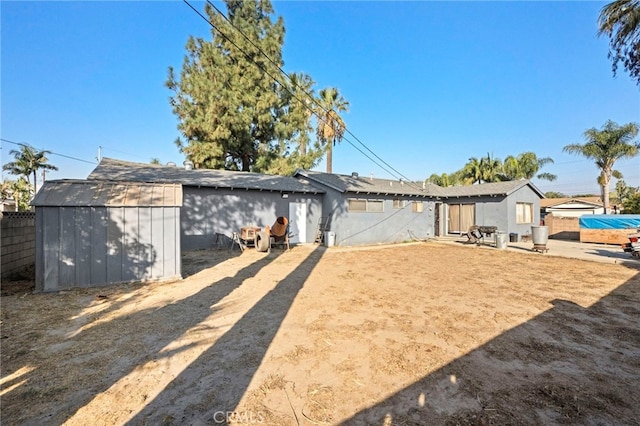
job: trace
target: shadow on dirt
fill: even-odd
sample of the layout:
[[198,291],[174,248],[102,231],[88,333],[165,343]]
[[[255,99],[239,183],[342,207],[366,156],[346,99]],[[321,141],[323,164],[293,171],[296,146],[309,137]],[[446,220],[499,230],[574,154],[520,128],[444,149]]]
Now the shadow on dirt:
[[[124,294],[132,294],[121,302],[105,300],[111,305],[100,312],[98,318],[93,314],[82,314],[86,310],[78,306],[59,311],[61,315],[80,325],[91,322],[96,324],[87,328],[75,326],[68,331],[69,336],[54,348],[47,348],[41,356],[31,357],[23,362],[19,348],[9,347],[14,333],[10,322],[4,320],[3,329],[3,378],[28,366],[29,372],[20,376],[18,380],[30,385],[7,390],[2,397],[3,409],[3,420],[10,423],[19,423],[27,417],[31,423],[62,423],[91,401],[96,396],[106,391],[114,384],[131,373],[135,369],[151,360],[160,360],[172,354],[162,350],[188,330],[198,325],[216,310],[215,305],[280,255],[280,251],[274,251],[239,270],[233,275],[211,283],[188,297],[157,307],[142,309],[103,322],[95,320],[105,317],[108,312],[117,310],[123,303],[136,305],[136,298],[144,297],[144,292],[131,292],[138,284],[125,285]],[[58,387],[68,381],[67,372],[52,366],[55,359],[75,359],[78,367],[89,374],[77,377],[76,385],[83,390],[74,398],[68,400],[56,395],[65,395]],[[46,411],[37,408],[38,404],[25,408],[24,403],[44,396],[48,396],[42,403],[50,404],[59,398],[54,410]],[[65,291],[58,294],[36,295],[30,297],[60,298],[60,304],[64,305]],[[88,299],[104,297],[94,289],[82,289],[78,292],[87,292]],[[115,289],[111,287],[103,289],[105,296]],[[237,252],[224,252],[225,256],[238,256]],[[10,388],[14,381],[8,381],[2,385]],[[43,334],[45,330],[33,330],[34,333]],[[178,317],[181,321],[170,321]],[[137,324],[135,329],[130,324]]]
[[197,396],[182,412],[182,418],[170,420],[179,424],[212,424],[217,413],[233,411],[243,396],[297,295],[325,252],[324,248],[319,246],[298,266],[252,307],[221,337],[192,363],[155,398],[127,424],[157,424],[167,421],[162,412],[168,401],[178,401],[185,395]]
[[343,423],[348,425],[385,424],[622,424],[640,419],[640,389],[636,385],[640,380],[640,278],[636,276],[588,308],[584,308],[570,301],[553,300],[553,308],[491,340],[487,343],[372,406],[359,412]]

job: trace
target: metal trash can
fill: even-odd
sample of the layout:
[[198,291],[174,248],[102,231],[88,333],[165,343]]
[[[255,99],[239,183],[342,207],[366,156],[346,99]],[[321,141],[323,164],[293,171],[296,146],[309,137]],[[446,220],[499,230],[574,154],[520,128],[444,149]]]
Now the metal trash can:
[[532,240],[534,245],[546,246],[548,239],[548,226],[531,226],[532,234]]
[[497,250],[498,249],[506,249],[507,247],[507,233],[502,231],[498,231],[495,233],[495,237],[496,241],[495,241]]
[[510,233],[509,236],[509,242],[518,242],[518,234],[516,233]]
[[330,231],[326,231],[324,235],[324,242],[326,247],[333,247],[335,244],[335,240],[336,236],[335,232]]

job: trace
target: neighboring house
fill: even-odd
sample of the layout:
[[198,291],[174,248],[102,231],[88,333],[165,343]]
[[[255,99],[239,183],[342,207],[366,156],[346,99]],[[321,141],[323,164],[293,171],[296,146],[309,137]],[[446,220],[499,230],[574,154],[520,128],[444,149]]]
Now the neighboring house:
[[570,217],[577,218],[585,214],[593,215],[594,214],[603,214],[604,210],[602,200],[598,197],[591,197],[569,198],[547,198],[540,201],[541,217],[544,218],[548,214],[552,214],[556,217]]
[[521,236],[531,232],[531,225],[538,225],[540,221],[539,205],[540,201],[544,197],[543,193],[528,180],[511,181],[441,188],[442,195],[444,202],[444,211],[442,215],[445,219],[443,232],[449,234],[466,233],[471,225],[494,226],[500,231]]
[[356,245],[399,242],[409,240],[413,237],[424,238],[436,236],[437,202],[442,188],[432,184],[424,185],[394,180],[380,179],[360,176],[356,173],[349,175],[330,174],[320,172],[299,170],[293,175],[302,182],[322,188],[325,193],[322,204],[322,216],[327,218],[330,231],[335,233],[335,245]]
[[5,199],[0,202],[0,212],[15,212],[18,210],[16,201],[12,199]]
[[243,227],[250,226],[264,227],[273,225],[279,215],[289,217],[290,243],[309,243],[314,241],[315,227],[322,214],[322,189],[302,182],[294,177],[267,175],[255,173],[202,169],[190,169],[179,167],[127,162],[108,158],[104,158],[89,176],[90,180],[159,183],[172,183],[182,185],[183,196],[181,214],[181,238],[183,250],[211,248],[219,238],[228,239]]
[[91,181],[52,180],[45,183],[32,202],[35,207],[36,251],[36,291],[55,291],[78,287],[90,287],[124,282],[181,278],[180,210],[182,203],[182,187],[177,184],[120,183]]

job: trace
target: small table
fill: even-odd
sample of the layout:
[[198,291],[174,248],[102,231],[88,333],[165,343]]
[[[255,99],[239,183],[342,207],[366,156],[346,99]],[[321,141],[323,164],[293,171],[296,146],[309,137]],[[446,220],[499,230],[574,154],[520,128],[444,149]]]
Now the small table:
[[255,242],[257,234],[261,231],[261,227],[251,226],[242,227],[239,233],[237,232],[233,232],[231,247],[232,250],[235,243],[240,247],[241,251],[250,246],[255,246]]

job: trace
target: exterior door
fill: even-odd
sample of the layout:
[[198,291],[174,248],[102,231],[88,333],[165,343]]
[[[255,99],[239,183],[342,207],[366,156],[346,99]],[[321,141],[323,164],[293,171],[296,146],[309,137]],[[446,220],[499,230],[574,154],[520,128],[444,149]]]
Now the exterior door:
[[306,243],[306,227],[307,207],[306,203],[289,203],[289,223],[290,243]]
[[435,231],[434,236],[440,236],[441,234],[441,229],[440,218],[442,206],[442,203],[437,203],[435,204],[434,215],[435,215],[434,220]]

